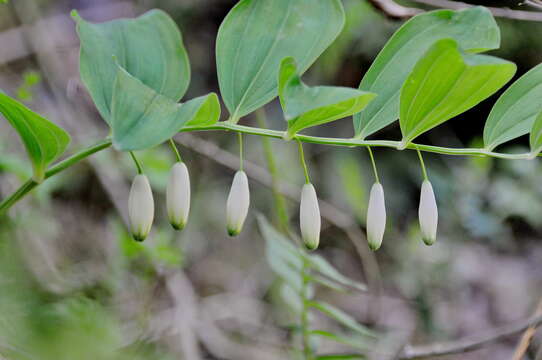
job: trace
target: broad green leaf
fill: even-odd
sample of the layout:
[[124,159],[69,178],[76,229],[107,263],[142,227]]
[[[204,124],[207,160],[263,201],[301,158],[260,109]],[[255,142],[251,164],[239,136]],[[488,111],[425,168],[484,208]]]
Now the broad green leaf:
[[461,52],[456,41],[452,39],[443,39],[435,43],[419,61],[405,83],[401,92],[400,105],[400,125],[403,136],[402,149],[416,137],[425,132],[471,108],[497,91],[512,78],[516,70],[515,64],[498,58],[484,55],[465,54]]
[[6,95],[0,91],[0,111],[3,115],[18,133],[25,147],[32,164],[33,170],[33,179],[37,182],[43,181],[48,165],[59,157],[66,149],[70,141],[70,137],[68,133],[53,123],[32,111],[22,104]]
[[303,281],[302,275],[303,261],[303,254],[283,235],[279,232],[262,216],[258,216],[258,221],[261,233],[266,242],[266,257],[269,265],[275,274],[281,278],[286,282],[294,289],[298,292],[302,291]]
[[307,255],[306,258],[308,263],[310,267],[323,275],[336,282],[342,285],[345,285],[357,289],[361,291],[366,291],[367,287],[363,284],[347,277],[343,275],[336,269],[324,258],[318,255]]
[[218,77],[222,96],[229,111],[232,122],[237,122],[239,118],[248,114],[267,103],[277,96],[277,75],[281,61],[288,56],[294,57],[298,62],[302,74],[334,40],[343,28],[344,22],[344,11],[340,0],[241,0],[228,14],[221,25],[218,33],[216,49]]
[[501,144],[526,134],[531,130],[534,121],[539,112],[542,111],[542,64],[539,64],[521,77],[516,81],[502,94],[493,107],[487,120],[484,130],[484,143],[486,149],[491,150]]
[[296,62],[293,57],[287,57],[282,61],[279,74],[279,96],[285,118],[288,124],[287,138],[291,139],[298,131],[310,127],[323,124],[347,117],[362,110],[376,95],[372,93],[345,87],[320,86],[314,87],[309,87],[302,82],[298,73]]
[[86,86],[103,119],[111,126],[111,105],[114,83],[117,73],[117,63],[133,76],[158,93],[178,102],[185,93],[190,80],[190,69],[189,60],[184,47],[181,34],[174,21],[165,12],[158,10],[152,10],[134,19],[123,19],[97,24],[93,24],[84,20],[73,10],[72,15],[77,24],[77,31],[81,40],[80,61],[80,70],[82,81]]
[[365,336],[369,336],[374,337],[375,333],[371,330],[364,326],[360,324],[353,318],[349,315],[343,311],[327,303],[314,301],[312,301],[307,304],[313,308],[332,318],[347,328]]
[[475,7],[459,11],[445,10],[432,11],[415,16],[404,24],[392,37],[379,54],[361,81],[360,89],[378,94],[377,98],[361,113],[354,116],[354,124],[356,137],[365,138],[395,121],[399,118],[399,108],[400,92],[404,82],[420,58],[434,42],[444,38],[453,38],[459,43],[460,47],[468,52],[475,53],[498,48],[500,44],[500,31],[492,15],[485,7]]
[[162,143],[172,137],[186,125],[197,125],[201,124],[208,125],[218,121],[220,114],[220,106],[217,95],[213,93],[193,99],[185,103],[177,103],[169,98],[159,94],[123,69],[118,67],[118,74],[115,81],[111,114],[111,123],[113,143],[118,150],[127,151],[146,149]]
[[542,112],[540,112],[536,118],[533,124],[530,136],[530,140],[531,152],[532,158],[536,157],[542,150]]

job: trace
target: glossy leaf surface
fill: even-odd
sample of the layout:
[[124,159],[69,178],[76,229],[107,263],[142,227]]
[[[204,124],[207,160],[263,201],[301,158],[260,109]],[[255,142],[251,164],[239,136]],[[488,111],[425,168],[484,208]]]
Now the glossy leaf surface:
[[219,30],[216,47],[217,69],[221,93],[233,122],[237,122],[240,117],[248,114],[267,103],[277,96],[277,76],[282,59],[288,56],[294,57],[298,61],[300,73],[303,73],[333,41],[338,36],[344,25],[344,11],[340,0],[275,0],[271,1],[251,0],[242,0],[232,9],[224,20]]
[[362,110],[377,95],[356,89],[344,87],[324,86],[310,87],[301,82],[296,63],[292,56],[284,59],[281,65],[279,76],[279,95],[285,118],[288,123],[288,137],[291,138],[299,131],[306,128],[327,123],[350,116]]
[[484,142],[485,146],[488,150],[492,150],[499,145],[506,142],[526,134],[531,130],[535,118],[542,109],[542,63],[525,74],[512,84],[499,98],[492,109],[485,125],[484,132]]
[[43,181],[46,170],[49,164],[58,158],[66,149],[70,141],[70,137],[68,133],[58,126],[43,117],[32,111],[22,104],[6,95],[0,91],[0,111],[7,120],[18,133],[25,147],[32,164],[33,170],[33,179],[37,182]]
[[456,39],[462,49],[472,53],[481,52],[500,47],[500,31],[491,13],[483,7],[474,7],[460,11],[444,10],[432,11],[415,16],[404,24],[392,37],[379,54],[361,81],[360,89],[376,93],[378,97],[361,113],[354,116],[355,136],[363,139],[399,119],[399,110],[400,92],[403,84],[417,62],[435,41],[446,38]]
[[497,91],[512,78],[516,70],[515,64],[498,58],[484,55],[465,54],[461,52],[456,41],[449,39],[443,39],[434,44],[420,60],[416,65],[412,73],[407,79],[401,92],[400,103],[400,124],[403,137],[402,143],[403,147],[419,135],[452,118],[471,108]]

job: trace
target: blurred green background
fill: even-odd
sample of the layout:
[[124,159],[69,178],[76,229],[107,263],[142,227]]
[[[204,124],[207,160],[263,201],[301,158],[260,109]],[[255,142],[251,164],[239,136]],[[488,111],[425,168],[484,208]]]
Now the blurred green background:
[[[228,133],[180,134],[180,150],[191,172],[193,201],[189,223],[184,231],[176,234],[166,221],[164,193],[168,174],[175,157],[165,145],[139,154],[154,189],[157,213],[151,237],[143,245],[132,241],[125,227],[127,194],[135,169],[129,156],[108,149],[46,182],[11,210],[9,218],[0,219],[0,356],[6,359],[264,359],[284,359],[292,332],[285,305],[275,299],[276,279],[265,258],[265,243],[258,228],[255,215],[262,214],[279,227],[285,225],[276,212],[264,142],[259,137],[246,137],[247,172],[251,181],[251,210],[243,232],[238,238],[228,238],[225,227],[225,202],[238,161],[236,137]],[[530,316],[542,295],[542,168],[538,161],[506,161],[425,154],[425,159],[439,204],[440,216],[438,243],[428,248],[421,241],[417,223],[417,207],[422,176],[415,152],[376,149],[375,154],[386,196],[389,223],[381,251],[369,253],[362,231],[372,175],[366,150],[354,149],[305,145],[312,179],[325,206],[320,254],[347,276],[369,284],[370,292],[341,294],[317,288],[317,294],[363,323],[387,333],[405,332],[414,344],[457,338]],[[221,21],[236,1],[214,0],[12,0],[9,5],[0,5],[0,88],[68,130],[73,136],[72,150],[106,137],[107,131],[78,76],[78,40],[68,11],[75,9],[92,22],[136,16],[151,8],[162,8],[176,20],[183,34],[192,65],[192,79],[187,99],[218,90],[214,54],[215,37]],[[304,76],[307,83],[357,87],[365,71],[389,37],[404,21],[390,18],[364,0],[343,0],[348,22],[340,37]],[[502,33],[502,48],[491,53],[516,62],[519,76],[542,61],[542,23],[498,18]],[[450,147],[480,146],[483,124],[497,95],[423,136],[419,142]],[[285,202],[290,229],[297,231],[297,191],[304,182],[295,144],[269,139],[282,190],[289,195]],[[30,175],[31,170],[16,134],[5,121],[0,121],[0,196],[5,197]],[[450,356],[445,359],[510,359],[518,339],[513,337],[472,353]],[[351,119],[345,119],[307,132],[323,136],[349,137],[353,134]],[[285,129],[277,101],[265,106],[267,128]],[[349,352],[349,347],[324,341],[317,346],[322,353]],[[511,152],[528,151],[526,137],[498,149]],[[373,136],[379,139],[399,139],[397,124]],[[321,328],[334,327],[328,320],[315,316],[313,322]],[[249,116],[241,124],[259,126],[256,117]],[[535,349],[542,344],[542,338],[534,338]],[[416,2],[402,2],[422,9]],[[524,359],[536,359],[533,351]]]

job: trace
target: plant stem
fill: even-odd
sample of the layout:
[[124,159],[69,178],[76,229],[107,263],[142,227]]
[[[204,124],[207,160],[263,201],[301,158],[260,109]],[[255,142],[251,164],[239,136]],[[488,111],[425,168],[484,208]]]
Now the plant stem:
[[372,165],[375,177],[375,179],[376,183],[380,183],[379,177],[375,161],[371,147],[367,147]]
[[421,166],[424,179],[424,180],[428,181],[428,177],[424,161],[420,150],[416,148],[417,152],[420,162]]
[[[427,145],[417,144],[412,142],[407,145],[407,149],[415,150],[418,149],[423,152],[428,152],[448,155],[467,156],[479,156],[515,160],[528,160],[531,153],[515,154],[508,154],[495,152],[482,148],[451,148]],[[381,140],[364,140],[353,138],[335,138],[311,136],[296,134],[295,139],[302,142],[329,145],[352,147],[385,147],[397,149],[400,145],[401,141]],[[213,125],[207,126],[192,126],[183,128],[180,132],[207,131],[220,130],[240,132],[244,134],[272,137],[273,138],[282,139],[286,132],[234,124],[226,122],[220,122]]]
[[239,149],[240,167],[240,171],[243,171],[243,139],[242,134],[240,131],[238,134]]
[[[270,140],[268,137],[261,137],[264,155],[266,159],[268,168],[272,183],[271,189],[272,191],[275,204],[275,210],[279,226],[282,231],[287,234],[289,231],[289,221],[288,212],[285,199],[281,193],[279,187],[280,177]],[[262,108],[256,111],[256,115],[259,127],[266,128],[266,115],[264,109]]]
[[[45,179],[53,176],[59,173],[95,153],[110,147],[112,144],[110,139],[106,139],[94,145],[84,149],[78,152],[62,161],[59,162],[50,168],[45,174]],[[40,184],[30,179],[29,179],[16,191],[11,195],[4,199],[0,204],[0,218],[16,203],[32,190]]]
[[309,307],[308,305],[309,301],[307,294],[308,294],[308,287],[310,280],[309,275],[307,272],[308,268],[306,259],[303,259],[302,276],[303,280],[301,292],[302,305],[301,320],[301,328],[303,347],[304,360],[313,360],[314,357],[310,341]]
[[131,150],[130,152],[131,158],[132,158],[136,166],[138,174],[143,174],[143,171],[140,163],[137,159],[135,155]]
[[179,151],[172,138],[170,138],[169,141],[170,146],[172,149],[176,157],[178,163],[179,162],[183,162],[182,158]]
[[305,181],[306,185],[310,183],[310,179],[307,166],[305,159],[304,154],[302,143],[301,141],[298,141],[298,145],[299,151],[300,161],[304,171]]

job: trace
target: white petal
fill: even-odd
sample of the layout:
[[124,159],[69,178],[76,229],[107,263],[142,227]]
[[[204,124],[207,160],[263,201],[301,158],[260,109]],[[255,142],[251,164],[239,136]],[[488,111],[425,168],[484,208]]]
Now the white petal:
[[250,195],[248,179],[244,171],[237,171],[234,177],[231,189],[227,201],[227,229],[230,236],[237,236],[241,231],[248,212],[250,201]]
[[386,217],[385,200],[383,188],[380,183],[375,183],[372,187],[370,194],[367,216],[367,238],[369,246],[372,250],[377,250],[381,246],[386,225]]
[[305,184],[302,189],[300,208],[300,227],[303,240],[307,248],[313,250],[317,248],[319,244],[321,221],[320,213],[317,196],[314,186],[311,184]]
[[190,180],[188,170],[184,162],[177,162],[172,168],[170,173],[169,180],[166,191],[166,196],[168,215],[169,220],[171,224],[175,229],[179,230],[184,228],[188,218],[190,207],[190,198],[191,194],[190,189]]
[[129,216],[131,233],[136,241],[143,241],[148,236],[153,222],[154,214],[154,204],[152,192],[148,179],[145,175],[140,174],[135,177],[130,191],[129,200]]
[[419,208],[419,220],[423,241],[428,245],[433,245],[436,239],[438,220],[438,209],[433,189],[431,183],[426,180],[422,184]]

